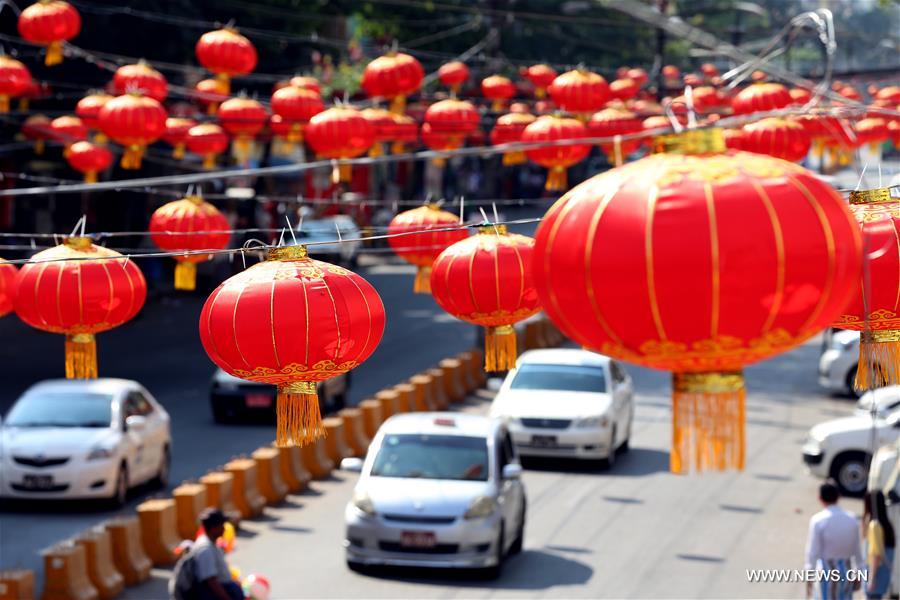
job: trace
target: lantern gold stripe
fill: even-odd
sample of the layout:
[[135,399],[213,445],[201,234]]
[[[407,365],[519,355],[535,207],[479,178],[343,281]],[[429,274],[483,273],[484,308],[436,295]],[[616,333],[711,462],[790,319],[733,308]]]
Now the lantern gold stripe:
[[658,186],[654,184],[648,196],[646,207],[647,212],[645,236],[645,253],[646,273],[648,293],[648,298],[652,315],[660,340],[667,341],[667,336],[662,321],[655,287],[653,241],[653,226],[655,213],[659,190]]
[[777,257],[776,272],[776,284],[771,307],[767,318],[762,328],[763,335],[770,331],[779,312],[784,298],[785,276],[785,251],[783,233],[780,220],[767,193],[757,180],[749,179],[764,207],[770,220],[774,236]]

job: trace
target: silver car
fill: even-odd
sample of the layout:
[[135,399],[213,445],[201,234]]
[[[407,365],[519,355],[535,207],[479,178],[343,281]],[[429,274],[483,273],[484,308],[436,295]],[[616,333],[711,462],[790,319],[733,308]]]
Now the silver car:
[[505,556],[521,551],[525,527],[526,499],[520,478],[522,470],[509,435],[503,424],[483,416],[455,413],[416,413],[393,416],[384,423],[370,446],[366,459],[344,459],[342,469],[362,472],[345,512],[346,532],[344,543],[348,567],[356,571],[368,565],[388,565],[422,567],[479,568],[489,577],[498,577]]
[[860,332],[845,330],[830,330],[825,333],[823,340],[823,349],[819,361],[819,384],[830,391],[859,397],[859,392],[854,389],[859,353]]

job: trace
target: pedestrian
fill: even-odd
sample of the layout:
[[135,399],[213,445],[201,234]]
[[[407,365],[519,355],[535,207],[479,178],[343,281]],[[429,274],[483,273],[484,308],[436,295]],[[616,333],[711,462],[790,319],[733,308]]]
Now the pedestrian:
[[894,529],[888,517],[884,493],[878,490],[871,493],[870,498],[869,512],[871,516],[866,533],[867,547],[868,581],[866,589],[866,596],[871,599],[879,599],[886,595],[889,589],[895,548],[895,534]]
[[170,597],[175,600],[244,600],[244,594],[239,584],[233,580],[222,549],[217,546],[216,542],[224,533],[227,519],[219,509],[208,508],[201,513],[200,520],[203,530],[187,552],[181,557],[175,567],[169,586]]
[[[861,570],[865,568],[862,558],[859,531],[859,523],[856,516],[838,506],[839,492],[836,484],[829,480],[822,484],[819,489],[819,499],[825,508],[811,517],[806,552],[806,570],[825,571],[829,576],[820,576],[816,578],[818,584],[817,597],[823,600],[846,600],[851,598],[854,590],[858,585],[858,578],[847,576],[852,568]],[[807,596],[811,595],[814,590],[811,579],[807,584]]]

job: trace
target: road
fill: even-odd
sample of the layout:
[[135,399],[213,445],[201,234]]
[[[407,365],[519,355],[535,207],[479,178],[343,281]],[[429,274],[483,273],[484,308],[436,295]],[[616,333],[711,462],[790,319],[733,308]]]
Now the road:
[[[524,553],[509,560],[501,578],[493,583],[439,572],[392,570],[362,576],[346,569],[341,546],[344,506],[351,496],[356,475],[340,472],[279,507],[267,508],[265,519],[243,523],[236,550],[228,559],[245,574],[260,573],[271,579],[274,598],[382,598],[641,597],[778,598],[803,596],[802,584],[752,584],[747,581],[746,569],[801,569],[808,517],[819,509],[816,499],[818,482],[803,471],[799,450],[809,425],[852,411],[850,399],[825,397],[814,382],[818,342],[813,341],[791,353],[748,369],[748,450],[746,471],[740,473],[676,476],[667,472],[670,434],[669,376],[661,373],[630,367],[638,391],[633,446],[609,474],[573,463],[527,463],[524,479],[530,503]],[[127,592],[130,599],[156,598],[163,592],[167,571],[157,570],[150,584]],[[484,413],[489,400],[471,401],[463,410]],[[852,511],[862,510],[859,501],[842,501]]]

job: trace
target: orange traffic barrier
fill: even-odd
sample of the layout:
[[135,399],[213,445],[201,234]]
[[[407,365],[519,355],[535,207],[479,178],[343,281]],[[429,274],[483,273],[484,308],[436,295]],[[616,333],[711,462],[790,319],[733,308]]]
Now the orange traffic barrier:
[[380,403],[382,415],[385,420],[391,416],[399,413],[408,411],[408,408],[402,407],[398,393],[393,389],[379,391],[375,395],[375,400]]
[[298,493],[306,489],[312,477],[309,471],[304,467],[300,447],[296,446],[277,447],[280,457],[279,463],[281,479],[287,487],[290,493]]
[[144,550],[155,566],[165,566],[174,564],[176,560],[175,551],[180,542],[176,525],[176,518],[175,501],[171,499],[151,499],[140,504],[137,508]]
[[111,600],[124,590],[125,584],[123,575],[118,571],[113,563],[111,541],[110,535],[106,529],[100,527],[87,530],[74,541],[85,548],[88,577],[97,590],[101,600]]
[[149,578],[152,566],[152,562],[144,551],[140,525],[137,517],[130,516],[117,518],[106,522],[105,527],[110,534],[113,562],[117,570],[123,575],[125,584],[133,587]]
[[239,525],[241,518],[241,513],[235,505],[233,501],[233,496],[234,476],[230,473],[222,471],[215,471],[201,477],[200,481],[204,486],[206,490],[206,506],[210,508],[216,508],[222,511],[235,527]]
[[178,534],[182,539],[194,539],[199,526],[199,516],[207,506],[207,493],[205,484],[189,483],[184,483],[173,490],[173,494],[176,510],[176,526]]
[[383,422],[380,401],[368,399],[360,402],[359,407],[362,412],[363,418],[364,431],[366,435],[370,440],[374,438],[382,422]]
[[335,468],[335,464],[328,455],[326,449],[326,440],[321,437],[314,442],[300,447],[303,464],[307,471],[312,475],[313,479],[319,480],[327,478]]
[[234,477],[232,488],[232,500],[243,518],[250,518],[261,514],[266,503],[266,499],[260,494],[257,485],[257,467],[254,459],[240,458],[231,461],[224,466],[225,471],[231,473]]
[[287,495],[289,489],[281,477],[280,454],[276,448],[262,447],[253,452],[251,456],[256,462],[257,486],[260,492],[265,499],[267,504],[272,505],[282,502]]
[[7,570],[0,571],[0,600],[33,600],[34,596],[34,572],[30,570],[20,569]]
[[425,374],[418,374],[409,379],[409,383],[414,389],[413,396],[413,400],[417,411],[433,411],[438,409],[434,402],[432,395],[432,388],[433,378]]
[[440,368],[444,371],[444,389],[450,403],[462,402],[469,394],[463,374],[463,366],[461,360],[454,358],[443,359],[439,364]]
[[342,418],[338,417],[330,417],[323,420],[323,424],[326,430],[325,443],[326,454],[332,460],[335,465],[339,465],[342,459],[352,456],[352,452],[346,443],[346,435],[344,431],[344,422]]
[[408,383],[401,383],[394,386],[391,390],[397,394],[397,403],[400,412],[414,412],[418,410],[416,406],[414,397],[415,393],[414,387]]
[[446,376],[444,370],[440,368],[431,368],[424,373],[431,377],[430,388],[432,403],[438,410],[446,410],[449,408],[450,400],[446,392],[445,382]]
[[43,551],[45,581],[42,600],[99,600],[100,596],[98,591],[91,582],[88,575],[86,553],[85,548],[70,541],[62,543]]
[[353,456],[360,457],[364,456],[367,452],[370,441],[365,432],[362,409],[354,408],[346,408],[339,411],[339,416],[343,419],[345,438],[346,443],[352,452]]

